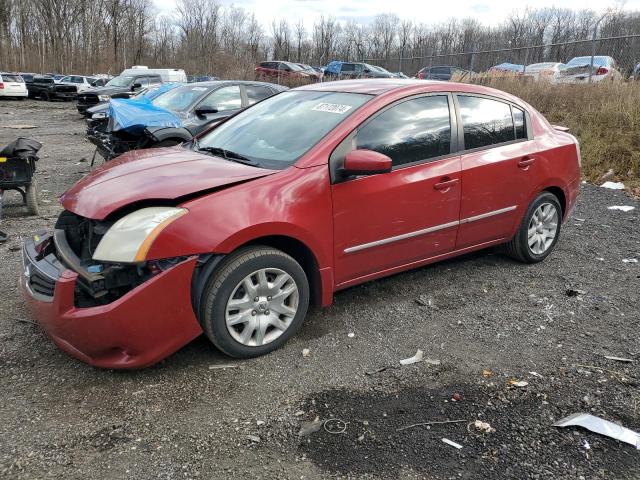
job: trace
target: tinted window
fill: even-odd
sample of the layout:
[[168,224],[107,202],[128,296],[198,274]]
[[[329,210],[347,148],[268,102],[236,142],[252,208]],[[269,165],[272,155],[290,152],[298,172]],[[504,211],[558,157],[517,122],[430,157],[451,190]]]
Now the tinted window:
[[469,96],[457,96],[464,130],[464,139],[465,149],[472,149],[515,140],[513,123],[510,106],[505,103],[484,98]]
[[448,100],[446,96],[429,96],[406,101],[388,109],[376,117],[357,132],[357,148],[373,150],[386,155],[392,159],[394,166],[415,162],[450,153],[451,133]]
[[8,82],[23,83],[23,82],[22,78],[18,75],[2,74],[1,78],[0,76],[1,81]]
[[527,139],[527,132],[525,122],[525,118],[524,111],[516,107],[512,107],[515,132],[516,139]]
[[450,71],[449,67],[434,67],[431,69],[431,73],[434,74],[448,74],[451,72]]
[[35,78],[34,81],[35,83],[50,84],[54,83],[54,82],[53,78],[41,77],[39,78]]
[[370,99],[370,95],[330,92],[294,90],[273,96],[243,111],[222,124],[200,139],[199,144],[203,147],[220,147],[244,156],[267,168],[286,168],[303,155],[360,106]]
[[216,90],[197,106],[199,108],[214,108],[221,111],[237,109],[241,108],[241,104],[240,87],[236,85],[234,86],[223,87]]
[[261,86],[250,85],[246,85],[245,88],[247,96],[249,100],[249,106],[259,101],[272,95],[273,93],[269,88]]
[[355,71],[355,64],[343,63],[341,69],[342,72],[351,72]]
[[162,78],[159,76],[151,76],[153,77],[148,77],[148,83],[151,85],[158,85],[162,84]]
[[210,91],[209,87],[200,86],[196,85],[181,86],[168,91],[152,100],[153,105],[173,111],[181,112],[187,110]]

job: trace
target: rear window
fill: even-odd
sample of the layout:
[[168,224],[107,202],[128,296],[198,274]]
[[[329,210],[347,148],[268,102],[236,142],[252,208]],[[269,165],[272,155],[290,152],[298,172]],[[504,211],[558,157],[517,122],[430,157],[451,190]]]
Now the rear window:
[[17,75],[5,74],[1,74],[1,78],[3,82],[9,82],[24,83],[24,82],[21,76]]
[[[568,67],[583,65],[591,65],[591,56],[584,56],[582,57],[576,57],[570,60],[566,65]],[[601,56],[594,56],[593,59],[593,64],[597,66],[607,66],[609,62],[609,57]]]
[[34,83],[50,84],[54,83],[54,82],[53,78],[45,77],[39,77],[34,78]]
[[457,96],[463,125],[465,150],[473,149],[507,142],[515,140],[514,124],[509,104],[498,101],[480,97],[468,96]]

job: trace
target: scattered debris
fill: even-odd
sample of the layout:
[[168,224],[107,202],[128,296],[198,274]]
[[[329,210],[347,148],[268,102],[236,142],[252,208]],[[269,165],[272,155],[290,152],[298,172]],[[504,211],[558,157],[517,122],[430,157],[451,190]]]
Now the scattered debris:
[[458,392],[455,392],[452,396],[451,400],[457,402],[462,400],[463,399],[462,395]]
[[427,358],[423,360],[426,363],[430,365],[435,365],[433,366],[441,365],[441,361],[437,359],[433,359]]
[[482,372],[482,376],[485,377],[489,377],[493,375],[493,373],[492,371],[488,369],[484,369]]
[[446,438],[442,438],[442,441],[447,444],[457,449],[462,449],[463,447],[463,446],[453,441]]
[[334,419],[329,419],[325,421],[323,426],[325,431],[331,434],[341,434],[345,432],[347,427],[347,422],[341,421],[343,420],[332,418]]
[[318,431],[322,428],[324,422],[320,420],[317,416],[314,421],[310,422],[306,422],[302,424],[300,431],[298,433],[298,437],[304,437],[309,435]]
[[605,355],[604,357],[607,359],[616,361],[621,362],[632,363],[635,361],[632,359]]
[[420,362],[424,359],[423,358],[424,353],[422,350],[418,349],[415,355],[412,357],[400,360],[400,364],[403,365],[409,365]]
[[638,263],[638,260],[635,258],[629,258],[627,259],[622,259],[622,262],[625,263]]
[[557,427],[580,426],[594,432],[632,445],[640,450],[640,434],[618,424],[603,419],[590,414],[582,413],[575,413],[552,424]]
[[257,420],[256,422],[257,426],[261,426],[265,425],[265,421],[261,420]]
[[209,366],[209,370],[219,369],[236,368],[237,368],[241,365],[239,364],[217,364],[215,365],[211,365]]
[[306,348],[305,347],[302,351],[302,354],[303,358],[308,358],[310,355],[310,349]]
[[434,421],[424,422],[413,424],[398,428],[397,431],[401,431],[412,428],[420,426],[427,426],[443,424],[458,423],[468,422],[469,421],[464,419],[460,419],[458,420],[454,420]]
[[14,124],[12,125],[0,125],[0,128],[11,129],[31,129],[38,128],[38,126],[37,125],[23,124]]
[[633,206],[609,206],[608,209],[611,210],[619,210],[624,212],[628,212],[635,209],[635,207]]
[[583,441],[583,448],[587,449],[585,450],[589,450],[591,449],[590,445],[586,439],[584,440]]
[[258,436],[254,435],[247,435],[247,439],[255,443],[259,443],[261,440],[262,439]]
[[543,375],[540,374],[534,371],[529,371],[531,372],[527,372],[531,375],[535,377],[542,378],[543,378]]
[[347,336],[350,338],[354,338],[355,334],[354,332],[349,332]]
[[476,420],[473,422],[468,424],[467,428],[469,431],[469,427],[472,426],[481,431],[484,433],[493,433],[496,431],[488,422],[484,422],[480,420]]
[[578,297],[586,294],[586,291],[577,289],[573,289],[571,288],[566,290],[566,295],[569,297]]
[[372,375],[383,372],[383,371],[388,370],[386,369],[390,367],[383,366],[385,367],[380,367],[374,370],[369,371],[365,371],[365,374],[368,375]]
[[624,190],[625,186],[623,182],[615,182],[607,181],[600,185],[602,188],[606,188],[616,190]]
[[521,388],[529,385],[529,383],[525,381],[519,381],[514,379],[510,379],[508,383],[512,386]]

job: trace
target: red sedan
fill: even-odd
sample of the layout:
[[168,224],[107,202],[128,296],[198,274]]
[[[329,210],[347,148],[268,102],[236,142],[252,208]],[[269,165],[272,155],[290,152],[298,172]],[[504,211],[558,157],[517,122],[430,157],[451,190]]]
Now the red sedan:
[[137,368],[155,364],[204,332],[223,353],[243,358],[265,354],[279,347],[300,328],[310,304],[330,306],[334,292],[350,286],[490,246],[504,244],[507,253],[525,263],[541,262],[555,248],[562,224],[574,205],[580,185],[580,155],[577,140],[518,98],[490,88],[466,84],[390,79],[323,83],[290,90],[267,99],[234,116],[184,146],[130,152],[92,172],[60,197],[64,209],[52,234],[33,237],[24,243],[24,293],[35,317],[57,345],[75,357],[98,367]]

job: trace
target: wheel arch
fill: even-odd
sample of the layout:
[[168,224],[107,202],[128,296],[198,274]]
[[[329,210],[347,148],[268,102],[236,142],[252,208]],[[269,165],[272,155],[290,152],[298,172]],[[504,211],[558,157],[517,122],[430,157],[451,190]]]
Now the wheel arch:
[[562,209],[562,215],[563,219],[566,218],[567,208],[567,202],[566,195],[563,189],[557,186],[550,186],[542,190],[548,192],[552,194],[557,197]]

